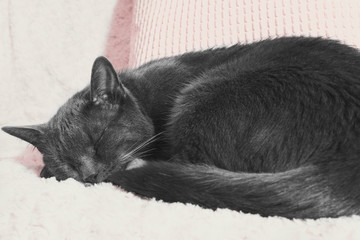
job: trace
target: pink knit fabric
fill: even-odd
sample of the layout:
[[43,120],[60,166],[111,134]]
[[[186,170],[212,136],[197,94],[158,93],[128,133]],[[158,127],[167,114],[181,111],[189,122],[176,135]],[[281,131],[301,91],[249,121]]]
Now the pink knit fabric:
[[115,68],[127,68],[128,66],[131,46],[131,33],[135,31],[132,24],[133,16],[133,0],[119,0],[114,10],[112,22],[109,33],[108,40],[106,45],[105,56],[111,61]]
[[180,0],[176,1],[160,0],[153,1],[139,0],[134,3],[133,26],[137,31],[132,33],[133,46],[130,50],[129,66],[137,66],[152,59],[182,53],[188,51],[238,43],[246,43],[270,37],[301,35],[308,36],[319,36],[335,38],[354,46],[360,47],[360,0],[269,0],[265,1],[259,0],[241,0],[237,1],[231,0],[214,1],[208,0],[195,1],[191,0]]

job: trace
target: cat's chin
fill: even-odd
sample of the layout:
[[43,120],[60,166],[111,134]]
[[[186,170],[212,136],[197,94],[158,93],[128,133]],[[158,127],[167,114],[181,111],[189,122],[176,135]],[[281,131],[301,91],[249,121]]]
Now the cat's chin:
[[139,158],[136,158],[127,165],[125,170],[130,170],[136,168],[142,167],[142,166],[146,165],[146,161],[143,160]]

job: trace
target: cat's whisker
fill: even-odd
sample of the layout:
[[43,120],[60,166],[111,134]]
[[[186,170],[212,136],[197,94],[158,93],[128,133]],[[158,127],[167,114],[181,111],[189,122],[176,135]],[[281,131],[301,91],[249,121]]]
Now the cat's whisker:
[[[134,157],[134,155],[146,146],[150,144],[156,140],[156,138],[163,132],[159,132],[161,133],[156,134],[148,139],[141,143],[133,149],[129,151],[128,150],[124,151],[127,152],[126,154],[121,157],[121,163],[123,164],[119,164],[115,162],[110,165],[106,170],[105,176],[106,175],[108,175],[120,169],[117,169],[121,166],[127,165]],[[105,152],[104,157],[104,161],[107,162],[108,157],[106,151]],[[133,148],[138,142],[134,142],[128,149],[129,149]],[[143,153],[150,151],[151,150],[147,150]]]
[[[127,152],[128,153],[124,155],[123,158],[127,158],[129,154],[130,155],[131,155],[133,151],[142,144],[144,143],[138,144],[140,145],[135,148],[135,149],[131,150],[129,149],[131,149],[139,142],[137,141],[134,143],[123,152]],[[145,143],[147,141],[146,139]]]
[[155,135],[146,140],[142,143],[137,146],[136,148],[131,151],[131,153],[135,152],[144,147],[150,144],[156,140],[156,138],[162,133],[159,133]]
[[147,146],[155,141],[157,137],[163,133],[164,132],[160,132],[160,133],[154,135],[140,144],[132,150],[123,156],[122,159],[123,162],[128,163],[127,160],[131,159],[134,154],[135,154],[141,149]]
[[155,149],[156,148],[152,148],[141,152],[139,152],[139,154],[134,157],[138,158],[144,158],[149,155],[147,154]]

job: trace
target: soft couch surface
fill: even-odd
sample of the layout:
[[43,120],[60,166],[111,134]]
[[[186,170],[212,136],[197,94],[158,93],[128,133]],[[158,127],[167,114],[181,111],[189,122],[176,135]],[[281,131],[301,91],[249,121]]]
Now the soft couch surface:
[[[246,43],[270,37],[297,35],[333,37],[354,46],[360,46],[360,2],[356,0],[324,0],[214,1],[120,0],[82,0],[74,1],[40,0],[18,1],[0,1],[0,25],[1,33],[0,56],[1,83],[0,92],[0,125],[15,125],[34,124],[47,121],[65,100],[89,83],[92,62],[99,55],[105,54],[118,69],[137,66],[152,59],[210,47]],[[276,217],[267,218],[223,209],[215,211],[200,208],[194,205],[177,203],[169,204],[153,200],[142,199],[106,183],[87,187],[71,179],[59,182],[54,179],[42,179],[37,176],[42,168],[41,154],[26,143],[0,132],[0,239],[277,239],[360,239],[360,217],[356,216],[333,219],[305,220],[292,220]]]

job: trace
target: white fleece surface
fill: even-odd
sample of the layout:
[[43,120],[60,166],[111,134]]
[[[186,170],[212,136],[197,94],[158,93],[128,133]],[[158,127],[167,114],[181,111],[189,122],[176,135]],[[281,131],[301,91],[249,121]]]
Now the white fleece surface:
[[[268,218],[226,210],[206,210],[193,205],[169,204],[159,201],[142,199],[116,188],[110,184],[103,184],[87,187],[71,179],[61,182],[51,179],[42,179],[12,159],[23,151],[27,144],[0,131],[0,240],[37,239],[199,239],[264,239],[269,240],[290,239],[319,240],[360,239],[360,217],[312,220],[289,220],[277,217]],[[47,121],[64,101],[89,82],[91,65],[95,57],[103,53],[116,0],[25,0],[0,0],[0,125],[13,125],[34,124]],[[132,62],[136,64],[141,60]]]
[[360,239],[360,217],[315,220],[289,220],[277,217],[263,218],[256,215],[244,214],[224,209],[215,211],[203,209],[193,205],[186,205],[178,203],[169,204],[158,201],[141,199],[129,193],[125,193],[109,184],[100,184],[89,188],[71,179],[58,183],[54,178],[48,179],[42,179],[37,177],[26,168],[10,160],[2,160],[0,164],[0,207],[1,211],[0,220],[0,239],[122,239],[212,239],[216,240],[223,239],[271,240],[290,239],[319,240]]

